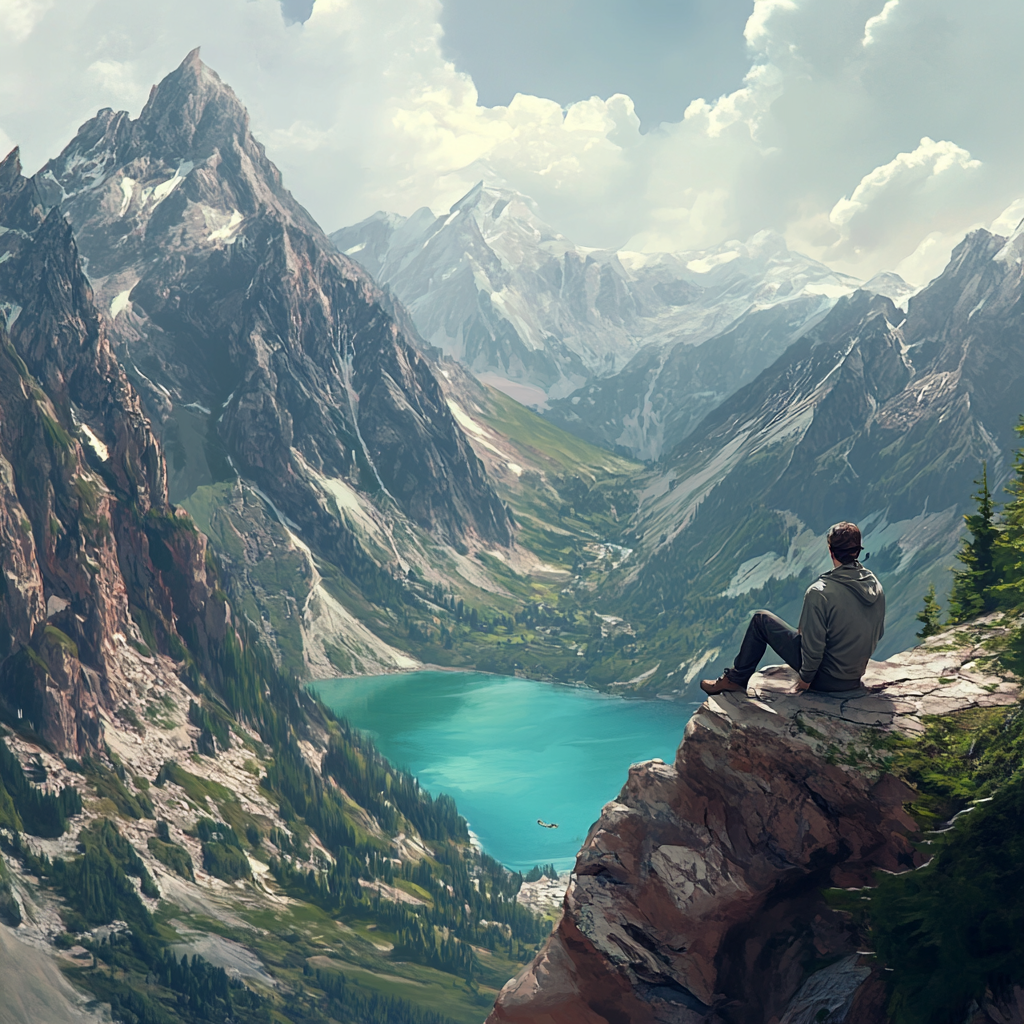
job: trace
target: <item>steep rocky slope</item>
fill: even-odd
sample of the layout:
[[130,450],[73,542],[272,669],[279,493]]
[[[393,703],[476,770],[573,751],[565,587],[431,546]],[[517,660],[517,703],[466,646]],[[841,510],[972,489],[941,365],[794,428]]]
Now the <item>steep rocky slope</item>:
[[652,345],[642,350],[616,375],[593,379],[571,396],[551,401],[545,414],[548,419],[594,443],[646,460],[657,459],[687,437],[705,416],[770,365],[801,335],[811,328],[829,309],[820,296],[799,298],[764,309],[751,309],[723,332],[699,345],[681,341],[664,347]]
[[712,669],[728,661],[751,609],[767,605],[795,622],[804,587],[825,567],[824,535],[831,523],[846,518],[861,524],[870,561],[889,593],[888,626],[880,655],[907,647],[917,627],[913,616],[930,581],[943,592],[969,496],[985,460],[995,493],[1009,472],[1008,454],[1014,447],[1013,427],[1024,410],[1024,272],[1020,256],[1022,232],[1009,239],[978,231],[957,247],[945,272],[911,300],[906,315],[887,298],[862,291],[844,299],[771,366],[705,418],[696,431],[665,460],[661,479],[647,489],[636,524],[636,566],[619,580],[624,611],[642,622],[660,617],[662,632],[705,623],[688,634],[682,674],[694,678],[700,658]]
[[33,182],[22,176],[16,149],[0,165],[0,368],[0,559],[3,569],[0,608],[0,705],[6,721],[28,721],[52,747],[72,753],[96,749],[101,742],[100,715],[113,712],[136,688],[158,682],[151,655],[179,650],[186,636],[202,669],[209,666],[210,642],[223,637],[228,613],[206,576],[205,540],[168,502],[164,459],[135,393],[113,355],[79,264],[70,229],[57,209],[48,210]]
[[[518,962],[535,950],[544,931],[540,918],[513,900],[519,879],[473,849],[452,801],[433,798],[320,707],[281,671],[221,592],[221,566],[186,512],[169,503],[164,451],[111,348],[67,220],[20,170],[16,150],[0,166],[0,852],[0,991],[34,987],[0,1011],[5,1020],[115,1020],[131,1024],[262,1024],[271,1018],[313,1023],[359,1013],[420,1024],[476,1024]],[[75,999],[54,963],[91,999]],[[411,999],[390,990],[397,976]],[[279,540],[265,520],[267,543]]]
[[[708,251],[652,254],[592,250],[576,245],[539,218],[531,200],[515,191],[479,184],[441,217],[423,208],[408,218],[381,213],[330,235],[337,248],[362,264],[405,304],[423,337],[495,385],[530,404],[567,395],[590,379],[617,373],[645,345],[659,353],[672,344],[696,345],[719,334],[748,311],[785,304],[790,321],[804,323],[857,283],[789,250],[779,237],[765,231],[744,243],[731,241]],[[650,442],[638,441],[628,419],[602,431],[600,426],[613,417],[652,413],[642,402],[648,388],[633,380],[636,370],[617,381],[620,390],[636,385],[620,411],[598,408],[585,436],[603,436],[647,457],[658,432],[652,429]],[[590,406],[565,408],[564,420],[573,431]],[[710,389],[721,392],[724,380]],[[755,364],[750,376],[766,363]]]
[[[740,282],[730,283],[723,295],[737,305],[732,311],[737,317],[708,339],[686,337],[648,346],[637,353],[621,371],[609,377],[595,377],[574,394],[551,402],[545,416],[584,438],[643,459],[657,459],[670,452],[696,428],[702,419],[779,358],[791,344],[821,321],[839,296],[851,293],[857,285],[848,279],[841,279],[846,287],[832,286],[826,281],[805,282],[803,257],[789,253],[776,238],[778,266],[771,267],[771,287],[767,283],[751,295],[745,308],[741,304],[745,294]],[[895,274],[883,273],[864,284],[863,289],[904,305],[913,290]]]
[[[290,597],[303,607],[317,557],[338,568],[354,590],[366,589],[368,579],[403,573],[408,565],[388,535],[390,528],[456,548],[511,544],[515,528],[444,400],[427,356],[391,312],[391,305],[362,269],[335,251],[318,226],[284,188],[279,174],[249,130],[247,113],[233,92],[200,60],[197,50],[155,88],[139,117],[103,109],[33,179],[42,208],[58,208],[70,219],[113,344],[168,452],[171,499],[209,510],[230,500],[243,511],[248,501],[224,497],[234,486],[259,497],[272,516],[300,539],[292,545],[302,568],[287,584],[255,599],[254,622],[268,621],[268,641],[290,626],[276,611]],[[331,607],[304,630],[308,667],[330,666],[314,636],[324,632],[372,665],[396,663],[386,648],[337,625],[348,614],[320,592],[313,604]],[[264,526],[238,514],[224,530],[239,532],[241,546],[259,550]],[[237,577],[259,569],[243,558]]]
[[[870,886],[876,871],[902,872],[923,864],[928,856],[909,841],[919,829],[904,807],[915,791],[887,770],[886,737],[924,733],[923,718],[1018,704],[1021,684],[980,667],[985,636],[1000,628],[938,635],[922,647],[869,667],[865,689],[850,695],[788,694],[795,677],[788,668],[757,674],[748,696],[732,694],[708,698],[691,720],[673,766],[654,760],[634,766],[620,795],[606,806],[581,850],[566,893],[562,918],[538,959],[504,988],[488,1021],[527,1024],[760,1024],[764,1022],[878,1024],[887,1022],[883,964],[868,952],[850,914],[836,912],[823,897],[822,889]],[[1012,993],[990,999],[991,1017],[980,1011],[977,1021],[1019,1020]]]

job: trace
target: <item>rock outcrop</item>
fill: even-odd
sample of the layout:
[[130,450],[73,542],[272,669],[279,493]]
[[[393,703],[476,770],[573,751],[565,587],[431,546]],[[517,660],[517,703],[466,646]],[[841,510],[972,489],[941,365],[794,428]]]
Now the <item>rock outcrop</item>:
[[[870,885],[877,869],[899,873],[925,860],[908,839],[918,828],[903,807],[915,791],[886,771],[878,744],[890,730],[911,734],[923,731],[922,716],[1014,704],[1021,686],[979,669],[980,638],[949,632],[906,654],[870,666],[865,688],[845,695],[787,693],[795,680],[787,668],[756,674],[747,693],[709,697],[691,720],[673,766],[657,760],[634,765],[619,798],[606,805],[580,852],[565,896],[563,916],[539,957],[502,990],[488,1024],[758,1024],[828,1019],[836,1024],[884,1024],[884,991],[872,959],[860,957],[849,920],[826,906],[821,889]],[[832,962],[818,972],[810,966],[818,959]]]
[[168,504],[164,458],[132,386],[112,354],[67,222],[56,208],[49,209],[31,180],[22,176],[16,149],[0,165],[0,356],[0,709],[7,719],[31,725],[56,750],[77,753],[100,745],[100,712],[117,708],[142,659],[181,648],[183,634],[200,662],[209,656],[210,641],[222,637],[228,614],[206,577],[205,542],[185,515]]

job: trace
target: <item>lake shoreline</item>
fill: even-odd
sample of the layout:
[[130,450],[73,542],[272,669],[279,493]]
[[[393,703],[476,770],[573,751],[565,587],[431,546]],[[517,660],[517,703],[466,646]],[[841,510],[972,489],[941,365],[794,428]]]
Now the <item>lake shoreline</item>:
[[419,667],[409,668],[397,668],[376,673],[369,673],[347,676],[327,677],[305,681],[302,685],[307,689],[320,683],[342,680],[374,679],[390,676],[406,676],[426,672],[488,676],[498,679],[507,678],[515,678],[575,690],[585,691],[599,695],[630,701],[640,701],[650,703],[660,700],[679,704],[686,703],[679,695],[654,694],[647,696],[634,693],[621,693],[598,689],[584,683],[563,681],[552,679],[537,679],[531,676],[517,674],[513,676],[470,667],[437,665],[423,662]]
[[[427,793],[451,795],[485,851],[511,870],[525,872],[536,865],[553,864],[561,870],[571,867],[589,829],[605,804],[619,794],[631,764],[655,758],[672,761],[695,706],[645,699],[633,699],[583,686],[444,667],[436,669],[314,681],[307,685],[331,711],[371,737],[388,761],[409,771]],[[538,825],[538,820],[559,826],[552,830]]]

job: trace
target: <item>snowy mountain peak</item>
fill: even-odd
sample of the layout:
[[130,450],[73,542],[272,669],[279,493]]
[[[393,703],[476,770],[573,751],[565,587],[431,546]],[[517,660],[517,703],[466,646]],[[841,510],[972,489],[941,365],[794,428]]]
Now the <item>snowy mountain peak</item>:
[[616,374],[642,349],[678,343],[700,344],[723,330],[748,311],[810,296],[809,312],[823,312],[833,300],[855,289],[858,283],[809,258],[790,251],[779,233],[763,230],[744,242],[733,240],[708,250],[680,253],[640,253],[579,247],[543,220],[533,200],[517,191],[480,181],[442,216],[423,209],[405,220],[380,213],[330,236],[338,249],[360,262],[381,284],[388,284],[408,309],[423,337],[500,387],[505,380],[540,388],[550,399],[565,396],[591,378]]
[[894,304],[905,312],[909,298],[919,290],[905,281],[900,275],[893,272],[884,271],[877,274],[861,286],[865,291],[884,296],[890,299]]
[[1024,218],[1006,240],[1004,245],[993,259],[1008,263],[1024,264]]

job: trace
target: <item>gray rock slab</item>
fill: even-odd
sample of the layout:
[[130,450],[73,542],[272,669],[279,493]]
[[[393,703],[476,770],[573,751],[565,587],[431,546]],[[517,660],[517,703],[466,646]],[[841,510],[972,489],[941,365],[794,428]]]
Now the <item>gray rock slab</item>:
[[54,960],[43,950],[21,942],[9,927],[0,925],[0,1024],[102,1024],[110,1021],[109,1007],[102,1011],[86,1010],[84,999],[63,976]]
[[823,1021],[833,1024],[845,1024],[856,991],[871,973],[867,966],[858,966],[859,956],[850,955],[808,977],[786,1009],[780,1024],[819,1024]]

